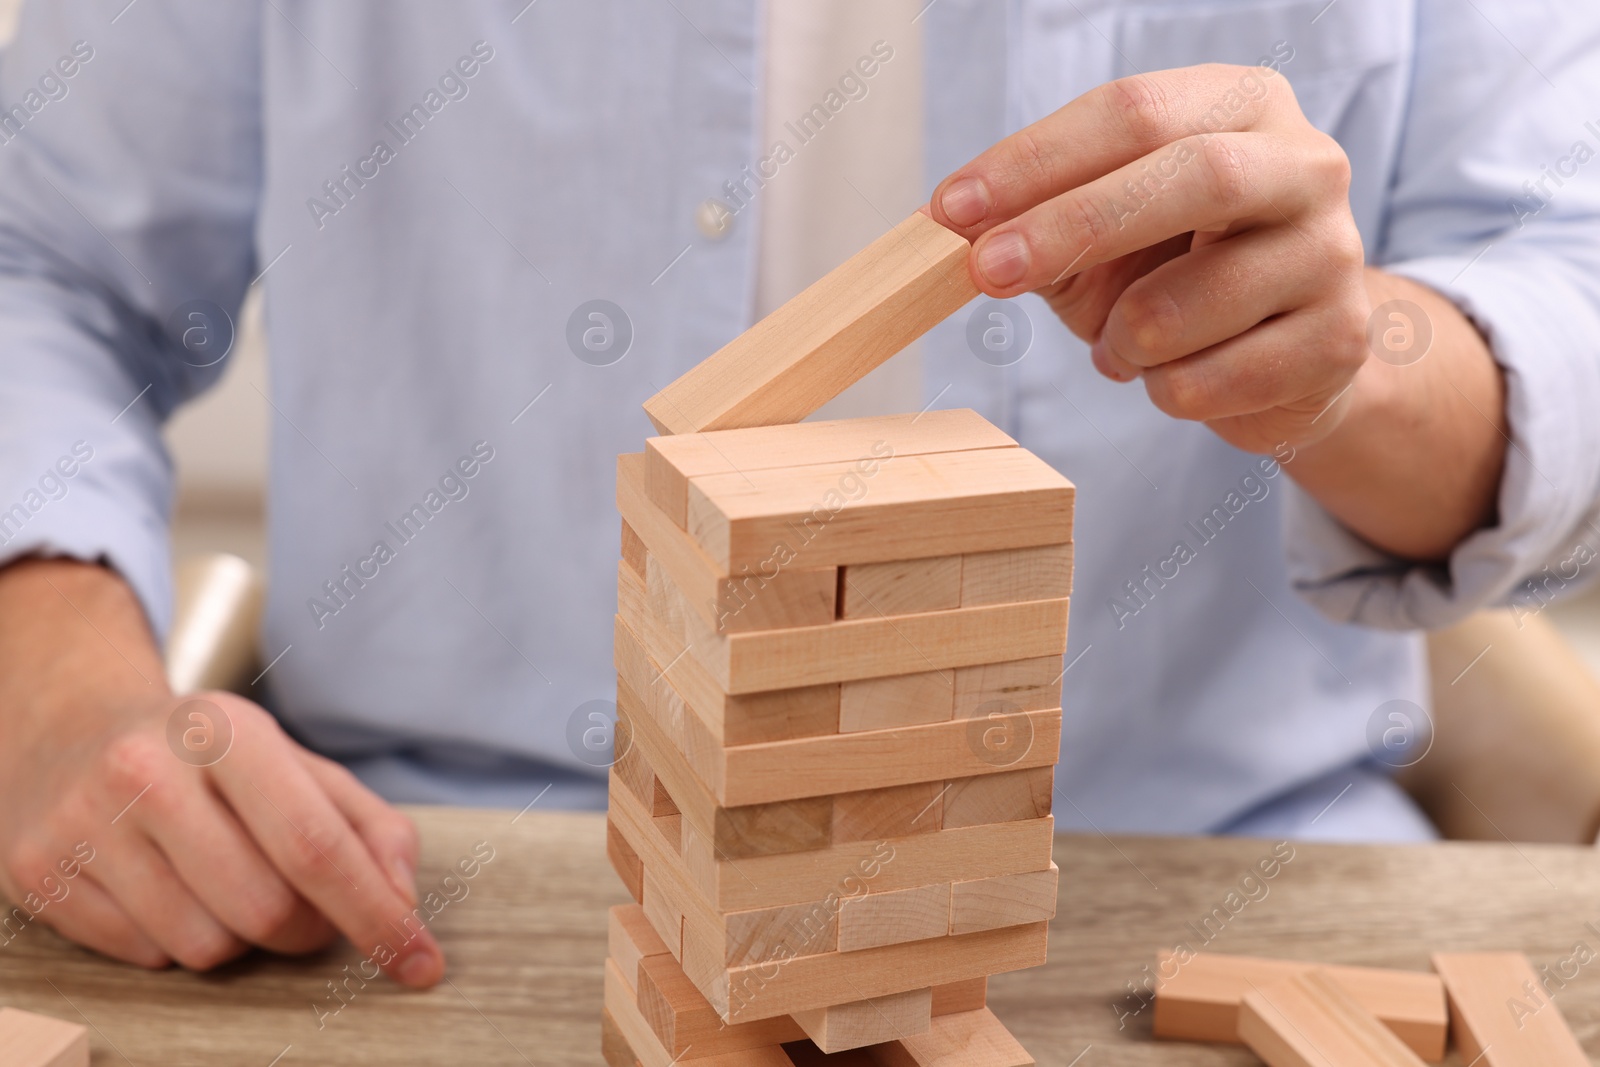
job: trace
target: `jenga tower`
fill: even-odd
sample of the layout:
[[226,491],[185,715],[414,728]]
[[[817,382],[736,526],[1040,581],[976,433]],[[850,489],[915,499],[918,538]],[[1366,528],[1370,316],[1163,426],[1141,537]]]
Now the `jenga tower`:
[[[916,215],[647,404],[658,425],[679,431],[618,460],[617,499],[624,523],[615,636],[619,715],[607,851],[637,904],[613,909],[605,991],[604,1051],[612,1067],[805,1065],[857,1048],[841,1061],[899,1067],[1021,1067],[1034,1062],[985,1006],[987,975],[1042,964],[1057,891],[1050,816],[1071,572],[1072,484],[971,411],[950,411],[798,425],[746,425],[802,416],[970,297],[963,240]],[[787,373],[785,389],[763,394],[764,384]]]

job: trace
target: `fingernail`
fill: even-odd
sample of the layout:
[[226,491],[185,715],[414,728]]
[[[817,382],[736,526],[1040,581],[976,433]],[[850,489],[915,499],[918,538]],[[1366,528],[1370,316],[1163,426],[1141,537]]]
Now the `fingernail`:
[[415,905],[418,900],[415,885],[415,872],[409,861],[402,857],[396,857],[389,863],[389,871],[396,888],[409,905]]
[[977,257],[979,271],[990,285],[997,288],[1005,288],[1020,282],[1028,273],[1030,256],[1027,242],[1018,234],[1011,231],[991,236],[984,241]]
[[951,184],[941,195],[941,206],[948,220],[959,227],[972,226],[984,220],[988,214],[991,202],[987,188],[981,180],[974,178],[963,178]]
[[422,988],[429,987],[437,983],[442,975],[442,956],[430,945],[419,945],[401,960],[394,973],[396,980],[409,987]]

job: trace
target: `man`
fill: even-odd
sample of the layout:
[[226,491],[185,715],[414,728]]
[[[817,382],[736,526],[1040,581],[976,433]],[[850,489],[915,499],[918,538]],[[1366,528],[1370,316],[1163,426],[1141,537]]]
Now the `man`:
[[[1417,628],[1447,624],[1572,551],[1599,494],[1600,199],[1592,172],[1600,17],[1575,3],[1546,5],[1538,30],[1509,2],[1067,3],[885,5],[830,89],[783,123],[757,120],[758,84],[804,42],[775,32],[797,8],[733,3],[213,3],[31,5],[0,73],[0,394],[9,508],[0,601],[0,890],[17,900],[87,841],[94,851],[69,896],[40,915],[65,936],[139,965],[208,967],[254,946],[302,952],[341,932],[364,949],[379,944],[413,899],[415,834],[384,798],[507,804],[599,804],[600,779],[567,737],[572,716],[607,694],[616,534],[611,463],[649,432],[638,403],[740,331],[769,300],[785,174],[883,101],[870,84],[915,56],[933,217],[974,240],[973,275],[990,297],[1043,296],[961,314],[927,338],[920,403],[976,407],[1079,483],[1078,557],[1057,810],[1062,827],[1418,837],[1427,825],[1368,760],[1367,723],[1390,700],[1426,703]],[[159,422],[218,375],[214,331],[257,276],[266,288],[274,415],[270,587],[263,639],[273,712],[218,694],[234,737],[226,758],[201,768],[174,757],[156,639],[170,616],[165,532],[171,482]],[[444,961],[426,933],[380,963],[407,985],[437,982]],[[846,170],[799,219],[817,227],[863,189]],[[853,173],[896,172],[868,155]]]

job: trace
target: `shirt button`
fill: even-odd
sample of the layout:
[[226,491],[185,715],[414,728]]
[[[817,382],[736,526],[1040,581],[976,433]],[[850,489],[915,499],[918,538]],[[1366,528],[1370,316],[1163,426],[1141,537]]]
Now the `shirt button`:
[[709,198],[699,204],[695,212],[696,226],[703,236],[710,240],[719,241],[725,238],[731,229],[733,221],[733,212],[723,200],[716,198]]

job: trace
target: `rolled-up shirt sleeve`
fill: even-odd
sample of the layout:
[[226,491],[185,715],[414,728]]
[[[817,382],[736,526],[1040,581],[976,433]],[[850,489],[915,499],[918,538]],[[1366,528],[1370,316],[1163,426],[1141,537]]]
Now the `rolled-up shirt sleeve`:
[[1383,237],[1371,258],[1378,266],[1433,288],[1454,303],[1480,330],[1504,374],[1509,438],[1495,524],[1467,536],[1442,565],[1419,565],[1387,556],[1348,531],[1303,493],[1295,490],[1287,509],[1288,563],[1292,584],[1324,614],[1336,620],[1392,629],[1443,628],[1483,606],[1540,606],[1600,573],[1600,186],[1600,9],[1590,4],[1544,4],[1536,21],[1513,0],[1470,4],[1425,0],[1420,6],[1417,67]]
[[26,4],[16,40],[0,57],[0,456],[0,565],[30,554],[106,562],[132,584],[158,634],[170,620],[169,516],[173,478],[159,428],[172,409],[219,377],[230,330],[220,313],[235,318],[255,263],[253,232],[261,169],[257,4],[188,2],[134,4],[55,1]]

